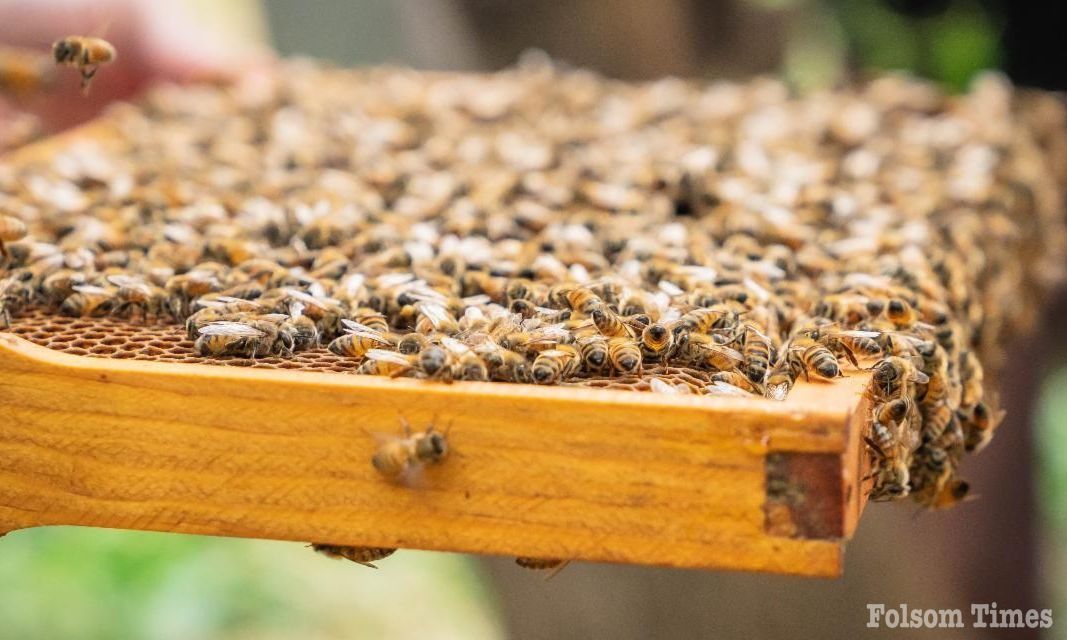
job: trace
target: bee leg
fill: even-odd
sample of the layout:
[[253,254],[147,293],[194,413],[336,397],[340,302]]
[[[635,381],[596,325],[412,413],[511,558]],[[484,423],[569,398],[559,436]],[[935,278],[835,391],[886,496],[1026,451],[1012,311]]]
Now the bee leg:
[[845,346],[843,349],[844,354],[853,366],[854,368],[859,369],[858,361],[854,353],[850,347]]
[[411,435],[411,426],[407,419],[401,414],[400,418],[405,438],[409,438]]

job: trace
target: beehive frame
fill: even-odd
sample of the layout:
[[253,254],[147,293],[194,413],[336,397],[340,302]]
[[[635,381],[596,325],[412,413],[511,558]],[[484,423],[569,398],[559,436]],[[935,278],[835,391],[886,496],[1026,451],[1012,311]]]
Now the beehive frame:
[[[26,316],[0,337],[0,531],[47,525],[75,525],[610,562],[826,576],[840,575],[844,543],[853,531],[865,503],[864,475],[868,464],[861,442],[869,411],[863,396],[870,373],[851,369],[833,383],[799,382],[785,401],[670,395],[601,389],[479,383],[440,383],[350,375],[337,371],[263,370],[166,361],[146,348],[141,359],[112,358],[117,350],[92,352],[120,322],[99,322],[91,344],[59,343],[80,356],[32,343],[50,344],[49,318]],[[416,426],[449,425],[454,454],[443,464],[427,470],[415,488],[387,483],[369,464],[380,434],[399,433],[401,415]],[[14,163],[44,157],[74,140],[107,140],[107,125],[94,125],[23,150],[4,161]],[[90,333],[91,321],[68,321],[66,330]]]

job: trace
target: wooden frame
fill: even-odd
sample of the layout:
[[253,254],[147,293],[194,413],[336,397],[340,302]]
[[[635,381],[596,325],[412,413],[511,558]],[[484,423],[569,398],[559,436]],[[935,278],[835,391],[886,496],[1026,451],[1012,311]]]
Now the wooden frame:
[[[864,505],[866,457],[861,442],[869,411],[863,395],[870,372],[851,370],[833,383],[799,382],[785,401],[687,396],[580,388],[482,383],[441,383],[340,374],[101,359],[61,353],[0,332],[0,531],[47,525],[77,525],[329,543],[822,576],[840,575],[844,541],[852,534]],[[401,415],[418,427],[451,425],[452,455],[440,465],[426,470],[416,488],[389,483],[369,465],[380,434],[399,434]],[[24,150],[7,161],[17,163],[52,152],[66,142],[97,136],[107,125],[96,125]]]

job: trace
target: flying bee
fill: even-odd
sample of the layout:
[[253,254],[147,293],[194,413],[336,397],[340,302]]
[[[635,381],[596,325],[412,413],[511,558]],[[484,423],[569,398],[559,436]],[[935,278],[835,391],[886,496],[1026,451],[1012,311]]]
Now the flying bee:
[[929,382],[929,378],[917,368],[910,359],[892,356],[882,360],[874,366],[874,373],[869,390],[871,397],[876,400],[895,399],[906,393],[912,383],[925,384]]
[[437,431],[432,423],[423,433],[412,434],[410,425],[406,419],[402,417],[403,437],[379,438],[379,445],[370,462],[376,471],[390,481],[410,485],[418,473],[427,465],[442,463],[449,453],[448,435],[450,426],[444,433]]
[[570,560],[551,559],[524,557],[515,557],[515,563],[525,569],[540,571],[548,571],[545,577],[546,580],[550,579],[556,575],[561,571],[569,564]]
[[1,258],[0,267],[5,267],[9,261],[10,257],[4,242],[15,242],[24,238],[27,234],[27,226],[20,220],[11,216],[0,214],[0,260]]
[[0,47],[0,93],[17,98],[27,98],[40,93],[50,88],[54,81],[54,70],[47,55],[42,55],[35,51],[9,47]]
[[391,342],[387,336],[381,332],[366,325],[345,318],[341,320],[345,333],[329,343],[328,350],[338,355],[355,358],[363,357],[369,350],[384,346],[390,346]]
[[601,335],[591,335],[578,338],[576,343],[580,352],[583,368],[586,372],[593,373],[598,373],[603,371],[609,363],[609,346],[608,339]]
[[74,293],[65,299],[59,309],[63,315],[74,317],[82,316],[97,317],[109,314],[113,309],[116,301],[112,290],[93,285],[77,285],[73,287]]
[[116,49],[112,44],[100,38],[81,36],[69,36],[56,41],[52,48],[54,59],[56,63],[75,67],[79,70],[82,80],[81,84],[83,92],[87,92],[91,81],[101,65],[113,62],[117,57]]
[[553,384],[570,377],[577,371],[581,363],[581,357],[579,352],[575,347],[568,345],[557,345],[552,349],[541,351],[536,357],[531,368],[531,377],[533,382],[537,384]]
[[311,547],[317,552],[331,558],[344,559],[372,568],[377,569],[373,562],[386,558],[395,553],[396,548],[383,548],[348,546],[312,543]]
[[640,348],[643,355],[650,360],[654,361],[666,359],[673,353],[675,345],[674,335],[667,327],[660,323],[651,323],[644,327],[640,336]]
[[617,337],[623,337],[631,339],[635,339],[634,330],[629,326],[616,314],[605,305],[602,304],[592,309],[590,314],[595,325],[602,335],[610,338]]
[[735,371],[720,371],[713,374],[710,379],[714,382],[721,382],[736,387],[752,394],[763,396],[765,394],[765,390],[762,384],[754,382],[747,376]]

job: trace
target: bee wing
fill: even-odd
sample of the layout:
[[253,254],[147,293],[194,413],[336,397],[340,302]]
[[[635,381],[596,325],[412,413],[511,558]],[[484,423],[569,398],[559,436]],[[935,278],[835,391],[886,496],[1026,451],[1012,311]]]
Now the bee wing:
[[930,382],[930,379],[928,375],[916,369],[913,369],[908,379],[919,384],[926,384]]
[[441,336],[441,344],[455,355],[460,356],[464,355],[470,352],[471,350],[467,345],[449,336]]
[[372,360],[386,362],[408,367],[412,366],[409,360],[402,354],[382,349],[371,349],[366,352],[366,357]]
[[349,296],[356,296],[364,286],[365,282],[365,276],[362,274],[356,273],[348,276],[341,282],[341,290]]
[[240,337],[261,337],[265,335],[264,332],[249,325],[237,322],[223,321],[213,322],[199,328],[199,333],[203,335],[214,335]]
[[753,397],[751,393],[738,387],[722,381],[715,381],[705,387],[706,391],[711,395],[737,397]]
[[561,350],[555,349],[549,349],[540,352],[539,356],[556,357],[566,356],[569,355],[567,352]]
[[855,330],[843,330],[841,331],[834,332],[835,335],[863,338],[876,338],[881,336],[882,332],[875,331]]
[[491,299],[488,295],[482,294],[462,298],[461,302],[464,307],[477,307],[491,302]]
[[742,280],[744,285],[756,298],[758,298],[761,302],[765,302],[771,299],[772,294],[752,279],[747,277]]
[[109,294],[108,290],[102,287],[94,285],[76,285],[71,288],[77,292],[91,294]]
[[286,314],[282,313],[273,313],[271,314],[264,314],[257,316],[259,319],[267,321],[276,324],[284,322],[290,318],[290,316]]
[[705,348],[721,354],[739,362],[744,362],[744,356],[738,351],[730,347],[723,345],[709,343],[702,346]]
[[650,390],[657,393],[674,394],[679,394],[680,390],[676,387],[658,378],[652,378],[650,381]]
[[411,282],[415,279],[415,275],[411,273],[391,273],[382,275],[375,279],[374,286],[381,288],[390,288]]
[[669,296],[674,297],[680,296],[684,294],[684,291],[674,283],[662,279],[658,284],[659,290]]
[[137,286],[145,286],[143,281],[138,278],[122,274],[115,274],[107,276],[108,282],[116,286],[122,287],[126,286],[130,287]]
[[439,329],[450,319],[450,315],[444,306],[431,302],[421,301],[416,304],[416,309],[425,316],[430,322],[435,330]]
[[306,306],[306,305],[301,302],[291,302],[289,305],[289,315],[294,319],[301,317]]
[[786,382],[774,385],[770,385],[768,389],[768,397],[777,401],[783,401],[789,392],[789,386]]

